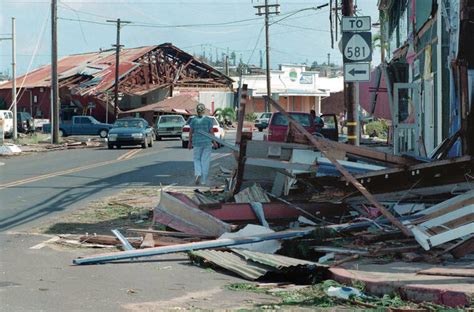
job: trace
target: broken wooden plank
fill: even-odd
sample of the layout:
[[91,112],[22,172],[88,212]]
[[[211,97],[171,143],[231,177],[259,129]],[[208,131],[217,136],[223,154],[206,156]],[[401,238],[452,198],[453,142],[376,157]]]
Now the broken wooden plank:
[[128,231],[140,233],[149,233],[156,234],[162,236],[180,237],[191,238],[197,237],[200,238],[209,238],[213,236],[204,235],[192,234],[178,232],[170,231],[159,230],[145,229],[128,229]]
[[288,114],[277,102],[270,98],[265,97],[276,109],[286,116],[289,121],[294,125],[296,129],[305,135],[312,144],[317,147],[319,151],[331,161],[331,162],[346,179],[348,181],[359,191],[363,194],[366,199],[374,206],[393,224],[397,227],[407,236],[411,236],[412,234],[407,228],[384,207],[376,199],[363,185],[359,182],[330,154],[327,151],[333,148],[337,148],[330,144],[328,140],[324,140],[317,138],[311,134],[301,125]]
[[270,202],[270,200],[265,191],[259,185],[255,184],[254,185],[245,189],[234,195],[235,202],[238,203],[248,203],[255,202],[266,203]]
[[420,271],[419,271],[415,274],[422,275],[427,275],[446,276],[467,277],[474,277],[474,269],[464,268],[432,268]]
[[206,241],[169,246],[151,248],[147,249],[125,251],[112,253],[107,253],[77,258],[73,260],[73,264],[79,265],[104,263],[112,261],[129,259],[133,258],[148,257],[165,254],[181,252],[204,249],[218,248],[234,246],[255,243],[270,240],[286,239],[305,236],[316,229],[313,227],[309,227],[302,230],[289,230],[280,232],[263,234],[251,236],[234,238],[228,238]]
[[140,248],[150,248],[155,247],[155,241],[152,233],[146,233],[144,237],[144,239],[141,245],[140,244]]
[[[84,243],[96,244],[105,245],[110,245],[114,246],[122,244],[121,243],[116,237],[109,235],[86,235],[79,238],[79,242]],[[143,240],[139,239],[132,239],[128,238],[129,243],[135,248],[139,248]]]

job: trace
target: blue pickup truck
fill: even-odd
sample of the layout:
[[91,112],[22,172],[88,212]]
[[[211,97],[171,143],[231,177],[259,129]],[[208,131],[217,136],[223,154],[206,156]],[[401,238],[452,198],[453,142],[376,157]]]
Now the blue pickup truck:
[[[73,116],[72,120],[68,123],[60,123],[59,128],[59,136],[64,137],[72,135],[98,135],[103,138],[107,137],[109,131],[112,126],[111,124],[102,123],[98,121],[94,118],[90,116]],[[44,124],[43,126],[43,130],[46,134],[51,132],[51,124]]]

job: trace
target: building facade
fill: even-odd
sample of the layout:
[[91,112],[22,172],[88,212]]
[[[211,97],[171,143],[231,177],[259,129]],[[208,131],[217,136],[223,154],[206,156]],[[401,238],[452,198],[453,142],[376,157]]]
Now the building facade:
[[[321,114],[321,99],[327,97],[333,92],[337,92],[343,90],[343,76],[329,78],[327,77],[319,77],[319,72],[309,71],[306,70],[306,65],[286,64],[282,64],[278,70],[271,70],[271,88],[272,98],[278,101],[286,111],[297,111],[308,112],[313,108],[317,114]],[[265,111],[265,101],[263,97],[267,95],[266,78],[265,74],[259,74],[255,75],[243,75],[241,84],[247,84],[248,92],[248,99],[246,109],[246,113],[255,112],[257,113]],[[233,87],[238,87],[240,77],[233,77],[235,82]],[[272,112],[275,109],[271,108]]]

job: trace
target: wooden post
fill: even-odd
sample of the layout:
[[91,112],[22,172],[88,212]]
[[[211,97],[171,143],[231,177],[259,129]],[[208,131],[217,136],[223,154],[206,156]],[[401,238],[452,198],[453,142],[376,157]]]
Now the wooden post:
[[401,230],[404,235],[408,236],[412,236],[410,231],[396,218],[383,206],[377,201],[375,197],[342,166],[328,151],[330,148],[323,142],[318,140],[288,114],[277,102],[270,98],[268,98],[269,102],[279,111],[288,118],[289,122],[293,124],[296,129],[306,136],[307,139],[326,157],[334,164],[337,169],[345,178],[348,181],[359,191],[365,196],[370,203],[374,206],[393,224]]
[[240,144],[245,116],[245,110],[247,98],[247,84],[242,84],[241,96],[238,111],[238,121],[236,137],[236,145]]

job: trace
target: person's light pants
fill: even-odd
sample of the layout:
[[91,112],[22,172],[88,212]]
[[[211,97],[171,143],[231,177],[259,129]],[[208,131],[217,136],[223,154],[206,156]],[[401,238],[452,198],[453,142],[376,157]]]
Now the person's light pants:
[[194,164],[195,176],[200,176],[200,180],[202,184],[206,184],[209,171],[211,157],[212,149],[212,145],[206,146],[193,146],[193,156]]

